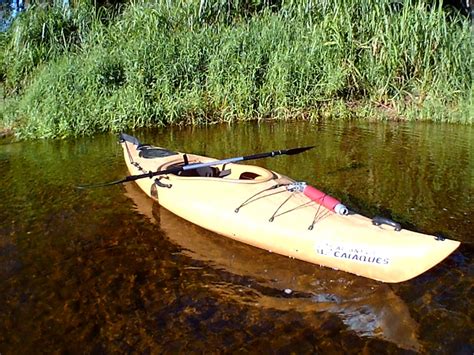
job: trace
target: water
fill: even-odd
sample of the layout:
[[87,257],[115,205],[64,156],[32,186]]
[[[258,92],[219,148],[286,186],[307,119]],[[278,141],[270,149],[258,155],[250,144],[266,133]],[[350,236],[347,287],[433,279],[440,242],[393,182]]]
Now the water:
[[134,132],[142,141],[219,158],[223,158],[298,146],[317,145],[312,151],[296,156],[261,160],[254,162],[330,192],[356,211],[368,215],[381,214],[400,221],[405,227],[428,233],[440,233],[463,242],[462,247],[442,263],[416,279],[399,284],[386,284],[275,255],[210,233],[175,216],[149,200],[133,184],[81,192],[73,187],[78,184],[100,182],[122,178],[126,173],[121,151],[114,135],[63,141],[8,143],[4,140],[0,146],[0,329],[0,350],[1,354],[62,351],[67,352],[209,352],[253,352],[257,351],[298,352],[403,353],[407,352],[473,354],[473,254],[474,128],[454,125],[334,122],[310,124],[306,122],[267,122]]

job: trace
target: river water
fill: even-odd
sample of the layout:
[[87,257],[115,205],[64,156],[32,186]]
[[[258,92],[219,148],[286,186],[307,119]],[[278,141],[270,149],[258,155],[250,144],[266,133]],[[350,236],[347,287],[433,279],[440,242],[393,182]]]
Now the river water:
[[177,150],[224,158],[298,146],[315,145],[315,149],[300,155],[261,160],[253,162],[322,189],[340,199],[353,210],[368,216],[383,215],[401,222],[404,227],[427,233],[438,233],[463,242],[460,248],[442,263],[415,279],[399,284],[387,284],[272,254],[210,233],[175,216],[152,202],[132,184],[92,190],[77,190],[74,185],[119,179],[127,174],[116,136],[108,134],[62,141],[0,142],[0,353],[72,352],[109,352],[170,353],[183,352],[372,353],[429,353],[472,354],[474,350],[473,244],[474,194],[474,127],[418,123],[306,122],[294,121],[173,128],[133,132],[140,140]]

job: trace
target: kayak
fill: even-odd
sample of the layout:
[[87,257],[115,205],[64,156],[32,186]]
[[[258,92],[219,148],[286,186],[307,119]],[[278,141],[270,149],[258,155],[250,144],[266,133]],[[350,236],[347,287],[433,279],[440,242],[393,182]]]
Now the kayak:
[[131,176],[140,176],[134,180],[141,190],[161,206],[183,219],[223,236],[272,252],[318,265],[343,271],[380,281],[390,283],[402,282],[416,277],[439,263],[454,251],[461,243],[437,236],[423,234],[403,229],[397,223],[385,218],[376,217],[372,219],[350,211],[336,199],[312,187],[270,170],[258,166],[236,163],[232,159],[220,160],[203,156],[172,151],[165,148],[142,144],[134,137],[121,133],[120,139],[126,164]]

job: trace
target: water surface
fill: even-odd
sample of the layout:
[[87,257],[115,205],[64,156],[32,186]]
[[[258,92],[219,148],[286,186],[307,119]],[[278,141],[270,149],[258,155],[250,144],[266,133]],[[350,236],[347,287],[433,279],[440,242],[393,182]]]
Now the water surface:
[[29,353],[38,351],[91,352],[122,352],[255,351],[302,352],[399,353],[404,352],[473,354],[473,256],[474,128],[452,125],[341,122],[266,122],[179,128],[134,132],[143,141],[174,149],[223,158],[298,146],[315,145],[316,149],[297,156],[260,160],[255,163],[309,183],[334,195],[354,210],[369,216],[380,214],[400,221],[404,227],[427,233],[438,233],[463,242],[462,247],[442,263],[416,279],[399,284],[386,284],[268,253],[210,233],[177,217],[152,202],[132,184],[96,190],[80,191],[73,187],[78,184],[114,180],[126,174],[121,150],[113,134],[65,141],[2,143],[0,149],[0,336],[0,353]]

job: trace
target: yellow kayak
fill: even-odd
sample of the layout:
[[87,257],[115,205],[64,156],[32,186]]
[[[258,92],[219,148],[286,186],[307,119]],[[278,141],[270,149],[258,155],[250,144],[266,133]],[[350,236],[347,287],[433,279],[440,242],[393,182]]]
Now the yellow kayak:
[[259,248],[315,264],[341,270],[384,282],[401,282],[418,276],[443,260],[459,246],[460,242],[401,229],[398,224],[382,218],[371,219],[349,211],[335,199],[322,193],[318,190],[275,172],[261,167],[230,162],[197,155],[170,151],[164,148],[141,144],[136,138],[122,134],[120,140],[128,169],[132,175],[150,174],[150,178],[133,179],[146,194],[172,213],[193,223],[216,233]]

